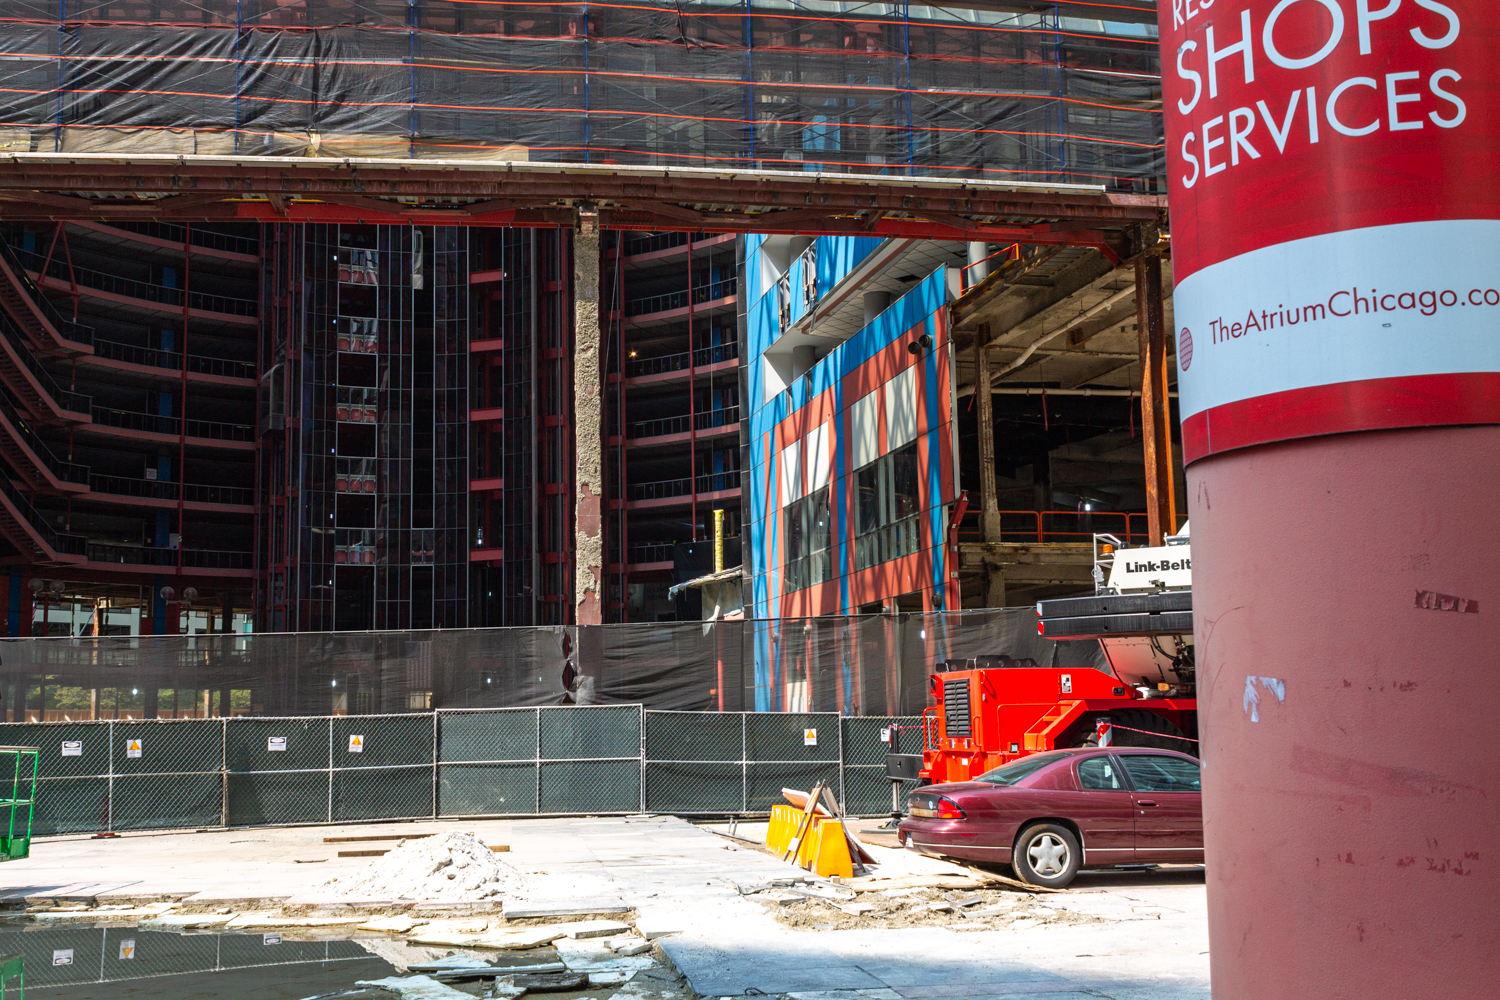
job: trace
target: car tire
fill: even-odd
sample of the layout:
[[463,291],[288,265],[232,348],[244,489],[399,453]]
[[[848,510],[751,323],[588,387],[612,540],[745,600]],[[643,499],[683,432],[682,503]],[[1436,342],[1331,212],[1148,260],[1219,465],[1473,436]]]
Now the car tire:
[[[1115,730],[1111,746],[1118,747],[1165,749],[1193,754],[1196,744],[1183,738],[1182,730],[1159,714],[1143,709],[1116,709],[1109,713],[1111,721],[1122,728]],[[1074,723],[1056,741],[1057,748],[1098,748],[1098,736],[1095,720],[1098,716],[1090,714]]]
[[1017,838],[1013,849],[1012,866],[1017,878],[1026,883],[1051,888],[1062,888],[1072,882],[1078,871],[1082,860],[1082,851],[1076,836],[1066,827],[1049,823],[1038,823],[1023,829]]
[[1116,709],[1109,714],[1116,724],[1128,728],[1117,731],[1113,746],[1171,750],[1192,753],[1196,744],[1183,738],[1182,730],[1166,718],[1154,712],[1141,709]]

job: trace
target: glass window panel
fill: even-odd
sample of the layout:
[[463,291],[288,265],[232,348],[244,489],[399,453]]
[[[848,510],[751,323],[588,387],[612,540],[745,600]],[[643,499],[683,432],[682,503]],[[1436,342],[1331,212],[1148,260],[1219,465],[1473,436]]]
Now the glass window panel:
[[1128,755],[1123,758],[1125,767],[1136,789],[1145,792],[1196,792],[1201,790],[1200,768],[1196,763],[1179,757],[1148,755]]
[[1118,769],[1109,757],[1094,757],[1083,761],[1078,766],[1078,774],[1081,787],[1088,790],[1120,790],[1124,787]]

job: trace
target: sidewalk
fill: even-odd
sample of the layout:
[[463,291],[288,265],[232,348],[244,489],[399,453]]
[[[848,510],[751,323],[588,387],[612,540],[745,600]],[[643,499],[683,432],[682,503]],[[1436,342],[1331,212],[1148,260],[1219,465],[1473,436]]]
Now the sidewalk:
[[[1045,995],[1070,1000],[1205,1000],[1209,996],[1205,892],[1202,871],[1084,874],[1071,892],[1038,896],[1015,892],[1015,913],[991,922],[955,918],[950,925],[840,929],[819,919],[821,900],[799,903],[798,927],[788,926],[775,904],[739,894],[733,883],[801,873],[768,855],[670,816],[627,818],[501,820],[239,830],[225,832],[127,835],[114,840],[56,839],[34,843],[32,858],[0,866],[0,900],[33,897],[113,903],[169,899],[191,905],[246,907],[271,902],[316,904],[318,883],[362,869],[369,858],[337,858],[338,849],[393,847],[395,842],[324,844],[323,837],[432,833],[452,829],[473,830],[488,844],[509,844],[508,861],[535,876],[528,894],[533,904],[583,897],[618,897],[639,919],[668,933],[658,939],[666,955],[699,996],[792,995],[795,1000],[934,1000]],[[894,875],[941,869],[945,864],[875,846]]]

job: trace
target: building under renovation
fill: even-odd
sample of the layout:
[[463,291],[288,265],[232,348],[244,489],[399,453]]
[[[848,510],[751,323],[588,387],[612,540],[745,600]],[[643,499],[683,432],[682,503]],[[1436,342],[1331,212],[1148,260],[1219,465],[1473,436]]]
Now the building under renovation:
[[[596,245],[549,208],[503,200],[466,205],[461,223],[393,222],[387,203],[348,194],[295,203],[285,194],[149,210],[87,221],[39,202],[0,204],[0,415],[8,634],[362,630],[575,623],[581,559],[599,572],[602,622],[657,621],[699,612],[668,588],[696,571],[715,532],[744,539],[748,605],[756,616],[979,606],[1088,581],[1071,543],[1148,506],[1130,394],[1139,383],[1132,283],[1108,248],[971,247],[881,234],[881,213],[871,210],[868,237],[817,240],[695,232],[700,213],[666,206],[610,214]],[[0,140],[9,152],[51,152],[123,163],[157,154],[687,166],[789,170],[815,174],[967,176],[1154,196],[1160,189],[1162,153],[1154,4],[978,2],[955,8],[815,4],[539,5],[505,2],[254,1],[195,5],[28,3],[6,22]],[[579,369],[577,275],[598,263],[598,427],[578,426]],[[883,512],[829,555],[854,523],[818,524],[829,486],[874,477]],[[599,454],[602,554],[578,553],[580,441]],[[810,413],[859,413],[859,453]],[[835,386],[887,387],[862,402]]]
[[[1158,418],[1168,418],[1175,363],[1168,292],[1153,344],[1139,313],[1150,297],[1138,294],[1137,272],[1093,248],[1028,248],[907,239],[752,237],[746,264],[749,410],[749,574],[755,618],[1004,607],[1091,588],[1096,532],[1135,545],[1178,528],[1174,498],[1183,494],[1180,451]],[[1161,283],[1162,275],[1142,262],[1143,279]]]

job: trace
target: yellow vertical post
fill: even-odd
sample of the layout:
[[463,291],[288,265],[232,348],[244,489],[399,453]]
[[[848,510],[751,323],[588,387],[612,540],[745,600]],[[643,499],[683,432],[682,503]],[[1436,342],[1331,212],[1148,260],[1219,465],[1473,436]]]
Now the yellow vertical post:
[[724,568],[724,540],[723,531],[724,511],[721,507],[713,511],[714,531],[714,573],[722,572]]

